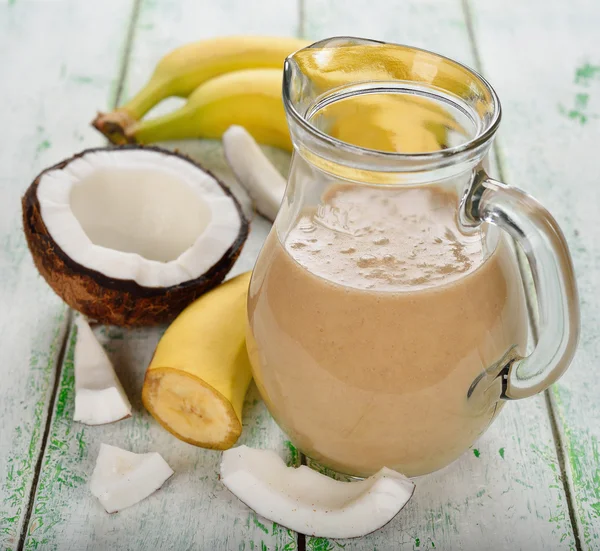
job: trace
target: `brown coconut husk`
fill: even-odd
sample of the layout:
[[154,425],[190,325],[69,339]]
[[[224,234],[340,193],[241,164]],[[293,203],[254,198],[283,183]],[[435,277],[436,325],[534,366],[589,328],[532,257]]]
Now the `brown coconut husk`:
[[[41,172],[29,187],[22,199],[23,226],[29,248],[38,271],[54,291],[72,308],[101,323],[127,327],[156,325],[170,322],[189,304],[200,296],[221,283],[239,256],[249,232],[249,224],[239,203],[227,186],[211,174],[226,193],[234,202],[239,213],[242,224],[237,238],[213,267],[197,278],[174,286],[158,288],[144,287],[132,280],[115,279],[81,265],[70,258],[54,241],[43,220],[37,195],[38,186],[42,175],[51,170],[62,169],[74,160],[90,152],[111,150],[115,148],[95,148],[86,150]],[[180,154],[159,148],[130,145],[118,149],[145,149],[179,157],[191,163],[205,172],[210,173],[192,160]]]

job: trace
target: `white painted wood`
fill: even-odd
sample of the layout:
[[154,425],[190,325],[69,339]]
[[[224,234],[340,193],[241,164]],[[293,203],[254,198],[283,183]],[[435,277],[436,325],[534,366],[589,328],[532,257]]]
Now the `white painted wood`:
[[3,169],[0,179],[0,331],[2,346],[0,369],[0,549],[16,549],[29,499],[31,484],[39,454],[56,367],[67,324],[67,309],[39,276],[30,258],[22,231],[20,197],[39,171],[84,147],[104,143],[88,125],[96,107],[105,103],[112,92],[132,2],[112,0],[100,4],[74,1],[37,2],[25,1],[0,2],[0,118],[3,128],[0,138],[0,163]]
[[[130,550],[149,549],[261,549],[263,544],[270,549],[294,549],[296,544],[294,534],[256,517],[218,481],[218,469],[221,452],[201,449],[178,440],[158,425],[141,404],[141,390],[146,369],[162,330],[158,329],[125,330],[113,327],[96,327],[95,332],[105,346],[133,406],[133,418],[109,425],[90,427],[72,421],[74,404],[73,349],[76,337],[71,336],[49,435],[49,444],[45,455],[25,549],[35,549],[40,543],[51,549],[103,550],[108,549]],[[176,473],[156,493],[134,506],[112,515],[107,514],[96,498],[89,492],[89,481],[102,441],[138,453],[158,451]],[[293,457],[253,386],[247,398],[244,414],[244,431],[239,443],[278,450],[291,461]]]
[[[449,549],[566,549],[575,546],[547,410],[543,395],[530,400],[508,405],[485,435],[475,444],[474,448],[445,470],[417,480],[416,496],[397,517],[380,531],[360,539],[337,542],[314,538],[307,541],[307,549],[336,549],[337,544],[344,544],[346,550]],[[474,60],[460,0],[427,0],[372,2],[367,9],[363,2],[351,1],[307,0],[305,4],[305,31],[310,38],[349,34],[409,44],[433,50],[473,66]]]
[[[84,146],[102,142],[86,126],[94,110],[107,107],[107,97],[117,75],[118,55],[129,13],[118,0],[96,3],[16,0],[0,6],[0,66],[5,74],[17,74],[23,64],[21,52],[13,45],[26,39],[32,52],[27,59],[36,76],[24,91],[3,88],[0,118],[12,132],[0,136],[0,156],[12,170],[0,182],[0,234],[4,238],[0,260],[0,333],[11,345],[2,365],[0,458],[0,547],[15,548],[34,463],[27,460],[27,449],[36,454],[44,424],[46,402],[64,326],[64,308],[36,275],[27,254],[19,224],[18,198],[38,169]],[[73,422],[72,337],[62,375],[25,547],[29,549],[296,549],[295,535],[256,518],[217,482],[218,453],[195,448],[175,439],[158,426],[140,405],[140,391],[144,372],[160,331],[97,328],[137,412],[131,419],[105,427],[87,427]],[[599,198],[590,159],[593,140],[599,140],[593,109],[585,126],[576,118],[559,118],[558,103],[568,115],[582,91],[574,79],[574,68],[600,65],[591,30],[590,1],[576,0],[569,5],[533,0],[531,10],[511,0],[505,8],[477,2],[476,27],[486,71],[504,99],[505,115],[502,148],[508,182],[526,186],[547,203],[568,230],[575,252],[584,299],[584,318],[589,328],[599,327],[592,294],[599,272],[598,235],[590,221]],[[544,400],[540,397],[510,405],[472,451],[443,471],[417,481],[417,496],[385,529],[362,539],[339,542],[314,538],[307,541],[308,550],[357,549],[567,549],[575,546]],[[125,91],[130,94],[145,80],[157,59],[172,46],[205,36],[239,32],[295,34],[298,8],[295,2],[263,1],[260,7],[244,1],[211,2],[148,0],[142,3]],[[312,39],[339,34],[358,34],[426,47],[473,64],[459,0],[374,2],[306,0],[304,30]],[[576,366],[562,382],[555,396],[559,400],[564,436],[570,452],[584,547],[597,549],[598,525],[594,513],[598,487],[598,412],[591,371],[598,358],[598,340],[588,328]],[[102,440],[138,452],[158,450],[177,472],[157,494],[134,507],[109,517],[89,492],[88,481]],[[285,440],[252,389],[248,397],[242,443],[277,449],[291,459]],[[179,144],[226,180],[229,176],[217,142]],[[235,272],[250,268],[269,226],[259,218]],[[534,49],[527,33],[540,13],[538,36],[547,29],[553,38]],[[288,157],[269,150],[283,168]],[[536,95],[523,96],[523,81]],[[26,469],[15,478],[16,461]],[[552,54],[541,64],[544,51]]]
[[600,402],[598,398],[600,345],[599,333],[598,288],[600,284],[600,228],[597,221],[600,204],[600,188],[598,184],[597,152],[600,141],[600,4],[592,0],[574,0],[569,2],[533,0],[529,2],[505,2],[501,11],[484,2],[472,2],[473,23],[485,72],[497,89],[504,106],[503,125],[499,142],[507,183],[523,187],[541,201],[557,218],[569,243],[575,266],[581,299],[582,333],[578,352],[572,367],[552,390],[550,395],[556,411],[567,463],[568,482],[574,489],[574,503],[581,549],[600,549]]
[[[283,4],[277,0],[261,0],[259,5],[241,0],[230,0],[226,2],[199,2],[192,0],[173,1],[163,0],[142,0],[128,70],[123,86],[124,99],[132,95],[147,81],[159,59],[172,49],[186,43],[216,36],[241,34],[250,35],[295,36],[299,28],[299,9],[296,0],[287,1]],[[177,149],[193,158],[226,182],[241,201],[248,215],[253,217],[250,201],[242,187],[237,184],[225,161],[220,141],[206,140],[189,140],[159,144],[166,147]],[[243,250],[239,261],[230,272],[231,277],[252,267],[270,227],[269,222],[257,215],[252,222],[250,237]],[[289,154],[275,148],[265,147],[265,151],[278,168],[286,175],[289,164]],[[164,101],[146,116],[150,117],[164,113],[177,107],[184,101],[179,98],[171,98]]]
[[[159,426],[141,405],[141,390],[144,374],[161,332],[157,329],[124,330],[112,328],[95,328],[112,360],[134,408],[133,418],[115,424],[101,427],[88,427],[72,422],[73,406],[72,336],[62,375],[31,519],[25,548],[94,550],[117,549],[208,549],[216,551],[273,549],[291,551],[297,547],[296,534],[258,518],[222,486],[218,480],[219,452],[200,449],[180,441]],[[145,82],[159,58],[174,47],[186,42],[220,34],[248,33],[294,35],[296,30],[298,9],[292,1],[283,7],[275,0],[263,1],[260,10],[243,1],[215,2],[151,0],[142,2],[125,85],[125,96],[129,95]],[[176,473],[156,494],[135,506],[110,516],[89,492],[89,479],[102,441],[136,452],[159,451]],[[290,461],[298,461],[297,452],[289,448],[285,438],[270,417],[252,385],[246,400],[243,435],[238,443],[277,450]],[[186,152],[230,183],[249,211],[249,201],[234,183],[223,157],[221,143],[191,141],[166,144]],[[251,236],[231,275],[251,269],[270,225],[257,216],[253,221]],[[267,152],[284,173],[287,169],[289,155],[271,149]],[[164,109],[174,106],[174,102],[165,102]],[[86,121],[94,111],[90,108]]]

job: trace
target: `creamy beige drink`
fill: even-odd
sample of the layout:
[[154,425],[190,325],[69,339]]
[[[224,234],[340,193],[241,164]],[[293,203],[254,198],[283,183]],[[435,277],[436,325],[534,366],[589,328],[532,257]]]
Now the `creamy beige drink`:
[[508,246],[501,239],[494,251],[486,251],[480,235],[463,235],[456,224],[457,195],[435,187],[397,188],[339,186],[331,188],[316,211],[302,213],[282,244],[274,230],[268,238],[250,287],[248,345],[256,382],[274,418],[305,454],[340,472],[367,476],[385,465],[412,476],[427,473],[445,465],[463,453],[486,428],[501,405],[500,361],[515,345],[523,349],[528,332],[521,279]]

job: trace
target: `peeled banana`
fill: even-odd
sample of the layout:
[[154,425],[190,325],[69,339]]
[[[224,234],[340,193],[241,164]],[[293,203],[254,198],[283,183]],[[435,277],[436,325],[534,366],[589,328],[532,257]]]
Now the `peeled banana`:
[[148,83],[128,102],[111,113],[99,114],[93,125],[115,143],[123,143],[123,130],[140,119],[147,112],[165,98],[173,96],[187,97],[201,84],[212,78],[230,72],[250,68],[276,68],[282,70],[285,58],[293,52],[306,46],[308,42],[299,39],[286,37],[248,36],[228,36],[209,39],[185,45],[174,50],[161,59]]
[[249,69],[228,73],[212,79],[199,86],[190,96],[183,107],[163,116],[151,119],[146,119],[132,125],[124,131],[127,141],[145,144],[160,141],[193,138],[220,138],[231,125],[242,125],[258,142],[290,150],[291,144],[281,95],[282,81],[282,71],[278,69]]
[[237,441],[242,429],[242,410],[244,398],[251,379],[251,369],[245,346],[246,308],[247,292],[250,279],[250,271],[219,286],[201,297],[185,309],[174,321],[161,339],[146,373],[142,394],[142,401],[147,409],[162,426],[178,438],[191,444],[211,449],[228,449]]

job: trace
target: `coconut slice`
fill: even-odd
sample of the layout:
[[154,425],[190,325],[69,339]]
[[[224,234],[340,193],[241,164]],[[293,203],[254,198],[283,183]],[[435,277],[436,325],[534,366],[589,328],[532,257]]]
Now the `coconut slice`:
[[91,493],[98,499],[108,513],[114,513],[135,504],[149,496],[161,487],[166,480],[172,475],[173,471],[159,453],[155,452],[140,454],[133,453],[113,446],[102,443],[91,479],[90,486]]
[[255,140],[243,127],[235,125],[230,127],[223,135],[222,140],[226,159],[237,180],[246,190],[253,201],[256,210],[261,214],[272,221],[274,221],[285,193],[286,181],[265,155]]
[[131,405],[120,382],[117,377],[112,364],[105,351],[96,338],[89,325],[80,315],[76,320],[77,336],[74,358],[75,384],[75,410],[73,419],[89,425],[97,425],[115,422],[131,416]]
[[226,187],[207,171],[181,155],[156,148],[133,147],[88,150],[41,173],[31,185],[23,199],[24,229],[36,266],[53,289],[72,307],[101,322],[119,325],[150,325],[172,320],[187,304],[222,281],[238,256],[248,234],[248,224],[239,204]]
[[409,479],[393,470],[384,468],[370,478],[356,482],[343,482],[332,479],[305,466],[297,468],[287,467],[277,454],[269,450],[259,450],[241,446],[224,452],[221,465],[221,480],[228,489],[253,510],[267,519],[304,534],[321,537],[342,538],[360,537],[374,531],[388,523],[405,505],[413,495],[414,485]]

